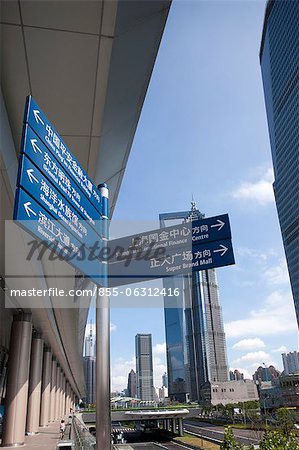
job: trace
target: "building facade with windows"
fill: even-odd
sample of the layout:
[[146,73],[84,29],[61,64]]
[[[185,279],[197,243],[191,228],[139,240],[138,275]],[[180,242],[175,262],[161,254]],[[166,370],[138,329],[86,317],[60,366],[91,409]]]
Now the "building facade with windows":
[[83,359],[84,374],[86,387],[86,392],[85,403],[88,404],[95,404],[96,402],[96,358],[92,356],[85,356]]
[[137,334],[135,338],[136,358],[136,365],[137,387],[137,397],[143,401],[153,401],[155,396],[154,394],[153,371],[152,343],[152,334]]
[[[208,382],[228,382],[228,369],[226,351],[226,346],[221,307],[219,300],[219,290],[216,277],[216,271],[212,269],[202,271],[185,276],[178,276],[164,279],[163,284],[166,290],[177,288],[180,295],[176,297],[164,297],[164,307],[168,384],[168,392],[170,399],[184,402],[201,400],[201,387]],[[196,208],[193,201],[191,211],[160,214],[160,224],[161,228],[184,221],[197,220],[205,217]]]
[[269,0],[266,7],[260,54],[260,58],[265,100],[273,164],[275,180],[273,186],[283,241],[288,267],[298,324],[299,324],[299,189],[299,172],[298,168],[299,158],[299,116],[298,112],[299,94],[299,6],[297,1],[289,0],[282,1],[274,0]]
[[282,354],[282,357],[284,369],[284,375],[295,374],[299,374],[299,352],[297,351],[293,351],[295,352],[291,352]]
[[128,375],[127,394],[130,397],[135,398],[137,395],[137,385],[136,372],[132,369]]

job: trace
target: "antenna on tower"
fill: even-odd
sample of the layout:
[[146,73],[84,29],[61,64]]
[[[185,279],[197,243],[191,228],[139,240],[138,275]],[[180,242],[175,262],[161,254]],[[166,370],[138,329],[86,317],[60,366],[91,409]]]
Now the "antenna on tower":
[[196,201],[195,203],[193,192],[192,194],[191,207],[191,211],[197,211],[197,210]]

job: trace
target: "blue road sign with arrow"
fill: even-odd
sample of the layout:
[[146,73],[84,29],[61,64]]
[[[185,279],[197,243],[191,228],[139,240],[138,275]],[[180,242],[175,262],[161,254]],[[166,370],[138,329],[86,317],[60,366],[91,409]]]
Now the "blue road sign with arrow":
[[85,195],[99,212],[101,212],[101,198],[97,188],[93,183],[85,171],[71,152],[56,130],[43,112],[30,95],[27,99],[26,104],[24,118],[24,123],[28,123],[42,141],[49,149],[54,156],[67,171],[75,184],[81,188]]
[[123,260],[115,261],[109,263],[108,273],[109,277],[109,286],[114,286],[152,279],[177,275],[182,275],[208,269],[231,265],[235,263],[231,239],[221,239],[223,240],[208,242],[191,248],[187,247],[182,247],[171,251],[167,250],[165,254],[161,256],[148,255],[148,257],[140,260],[132,259],[128,265],[125,265]]
[[[36,167],[25,155],[22,154],[19,166],[18,185],[25,190],[47,211],[52,215],[55,220],[61,220],[71,233],[83,244],[88,247],[93,246],[97,241],[103,245],[99,236],[95,233],[94,229],[90,226],[88,221],[82,219],[73,206]],[[99,228],[100,221],[97,222]]]
[[97,221],[101,220],[101,214],[92,204],[78,185],[74,181],[67,170],[62,166],[34,132],[28,125],[25,124],[22,138],[21,153],[24,153],[46,177],[50,180],[54,187],[60,191],[62,195],[68,199],[81,215],[85,219],[90,222],[92,226],[94,226],[97,232],[99,232]]
[[65,261],[101,286],[106,285],[107,273],[107,265],[100,260],[100,251],[105,247],[104,234],[104,206],[101,195],[84,170],[69,150],[53,126],[31,97],[28,97],[26,102],[21,151],[14,211],[14,219],[26,230],[61,257],[65,255]]
[[88,257],[89,253],[79,240],[74,237],[64,225],[64,222],[55,220],[52,216],[27,193],[22,188],[18,188],[16,195],[14,218],[22,227],[36,238],[42,241],[48,248],[53,250],[70,264],[84,274],[90,278],[97,284],[103,286],[103,280],[106,276],[107,266],[96,259],[90,260]]

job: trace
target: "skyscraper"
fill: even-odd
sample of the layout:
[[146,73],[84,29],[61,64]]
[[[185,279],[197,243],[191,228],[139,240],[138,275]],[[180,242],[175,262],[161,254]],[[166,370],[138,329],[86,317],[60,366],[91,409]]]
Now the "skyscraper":
[[129,397],[135,398],[137,394],[137,385],[136,374],[134,370],[132,369],[129,374],[128,377],[127,391]]
[[154,399],[153,369],[152,348],[152,334],[137,334],[135,338],[136,358],[137,391],[137,397],[144,401],[153,401]]
[[86,404],[95,404],[96,400],[96,358],[91,356],[85,356],[83,359],[84,374],[86,386],[86,391],[87,395],[85,399]]
[[299,1],[287,0],[282,1],[276,0],[269,0],[266,7],[260,52],[260,58],[266,107],[275,180],[273,187],[288,267],[298,324],[299,324],[299,193],[299,116],[298,112],[299,96],[299,35],[298,31],[299,25]]
[[293,351],[295,352],[290,352],[286,354],[282,354],[282,357],[284,369],[284,375],[295,374],[299,374],[299,352],[297,351]]
[[[173,289],[177,288],[180,295],[176,297],[164,297],[164,309],[166,341],[168,384],[168,393],[170,398],[183,402],[189,400],[200,401],[200,389],[207,382],[228,381],[228,372],[225,337],[223,326],[221,306],[220,305],[216,273],[214,269],[202,271],[185,276],[178,276],[164,279],[163,284],[167,293],[169,288]],[[191,211],[160,214],[160,226],[165,227],[169,221],[178,223],[184,221],[197,220],[205,217],[196,208],[193,201]]]

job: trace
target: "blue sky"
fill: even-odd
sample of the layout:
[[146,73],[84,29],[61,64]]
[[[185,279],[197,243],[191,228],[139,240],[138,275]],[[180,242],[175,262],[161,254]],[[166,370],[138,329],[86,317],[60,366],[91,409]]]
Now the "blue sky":
[[[159,213],[189,209],[192,193],[199,209],[208,216],[229,213],[237,265],[217,270],[226,335],[229,367],[241,369],[249,377],[261,363],[272,363],[281,368],[281,352],[298,349],[298,333],[272,188],[273,174],[259,60],[259,49],[265,5],[264,1],[173,1],[170,13],[129,159],[113,221],[145,221],[156,221]],[[137,332],[150,332],[153,336],[155,375],[155,385],[161,385],[161,374],[166,370],[163,308],[148,308],[143,307],[111,308],[112,330],[111,338],[112,352],[112,389],[123,389],[126,385],[127,373],[134,367],[134,337]]]

